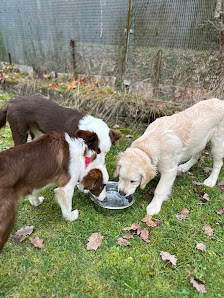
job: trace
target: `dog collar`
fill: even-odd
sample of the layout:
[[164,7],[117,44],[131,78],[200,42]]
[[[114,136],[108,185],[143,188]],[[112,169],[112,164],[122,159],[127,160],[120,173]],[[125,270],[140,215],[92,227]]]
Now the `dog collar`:
[[89,157],[85,157],[85,168],[87,168],[87,167],[91,162],[91,158]]

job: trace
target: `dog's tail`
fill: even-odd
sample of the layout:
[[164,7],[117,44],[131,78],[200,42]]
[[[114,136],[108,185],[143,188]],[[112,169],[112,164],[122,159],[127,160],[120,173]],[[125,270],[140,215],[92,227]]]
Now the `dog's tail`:
[[17,199],[13,193],[11,196],[10,192],[4,193],[6,192],[0,191],[0,253],[5,245],[14,226],[18,207]]
[[0,110],[0,128],[4,127],[6,124],[6,119],[7,113],[8,103],[6,103]]

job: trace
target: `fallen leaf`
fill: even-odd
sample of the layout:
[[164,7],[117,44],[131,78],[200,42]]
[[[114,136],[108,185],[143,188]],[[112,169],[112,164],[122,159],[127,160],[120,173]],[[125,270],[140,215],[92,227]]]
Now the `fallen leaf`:
[[26,238],[26,236],[21,235],[17,234],[16,235],[11,237],[11,240],[15,243],[19,243],[23,242]]
[[52,83],[50,87],[50,88],[55,89],[57,88],[57,85],[54,83]]
[[143,199],[150,199],[153,194],[154,194],[155,188],[151,188],[153,189],[149,189],[151,190],[149,191],[148,192],[144,194]]
[[122,238],[118,238],[117,241],[120,246],[131,246],[131,243],[125,239],[121,237]]
[[203,227],[205,234],[209,236],[213,236],[214,234],[213,229],[209,226],[211,225],[207,225]]
[[112,127],[114,128],[118,128],[121,127],[117,124],[116,124]]
[[155,227],[161,225],[161,221],[159,220],[152,221],[151,217],[152,219],[152,216],[148,214],[142,219],[142,222],[144,222],[150,227]]
[[2,136],[3,138],[7,138],[9,136],[7,134],[3,134]]
[[203,168],[203,171],[207,174],[211,173],[212,172],[212,168],[208,167],[204,167],[206,168]]
[[198,292],[207,293],[207,289],[206,291],[204,283],[200,280],[196,278],[191,278],[190,281],[192,283],[193,287],[195,287]]
[[134,238],[133,235],[128,235],[126,234],[122,236],[124,239],[133,239]]
[[204,184],[196,181],[192,181],[192,184],[195,185],[202,185]]
[[97,250],[99,246],[100,248],[102,241],[103,237],[104,238],[100,233],[96,232],[97,233],[93,233],[88,239],[87,250]]
[[4,144],[4,143],[1,139],[0,141],[0,145]]
[[21,236],[31,235],[33,231],[34,227],[35,226],[26,226],[22,228],[16,232],[16,235],[23,235]]
[[148,238],[149,234],[148,230],[145,228],[141,231],[140,236],[140,238],[146,242],[149,243],[149,242]]
[[30,238],[30,242],[35,246],[33,247],[42,248],[40,249],[44,248],[45,248],[45,247],[43,243],[44,239],[40,239],[37,235],[35,238]]
[[182,220],[186,220],[188,213],[189,215],[189,210],[186,208],[184,208],[181,212],[181,214],[177,214],[175,215],[177,219],[181,221]]
[[224,182],[218,182],[217,185],[221,190],[224,190]]
[[175,255],[171,255],[170,253],[163,251],[160,253],[160,257],[161,256],[163,260],[167,260],[173,264],[175,267],[176,265],[176,263],[178,259],[177,258]]
[[51,76],[50,72],[49,74],[43,74],[43,77],[47,79],[51,77]]
[[206,248],[206,247],[207,246],[202,243],[197,243],[196,247],[197,249],[203,251],[201,252],[205,252]]
[[222,215],[224,214],[224,207],[222,207],[218,212],[217,210],[217,214]]
[[130,231],[138,235],[139,235],[142,229],[141,226],[135,223],[134,223],[129,227],[124,228],[121,230],[126,231]]

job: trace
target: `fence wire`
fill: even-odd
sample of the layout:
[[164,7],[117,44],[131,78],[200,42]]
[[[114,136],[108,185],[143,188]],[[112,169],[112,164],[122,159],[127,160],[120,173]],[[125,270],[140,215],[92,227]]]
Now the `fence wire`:
[[[8,61],[8,53],[10,53],[13,63],[28,65],[45,66],[52,70],[60,72],[72,72],[72,63],[70,41],[75,40],[76,73],[109,76],[125,79],[131,82],[144,81],[154,84],[156,80],[156,68],[158,61],[158,52],[162,50],[161,66],[159,83],[165,85],[201,86],[207,88],[211,80],[215,75],[218,67],[219,57],[218,59],[220,41],[218,32],[213,24],[216,4],[217,0],[96,0],[1,0],[0,13],[0,61]],[[128,46],[126,54],[125,48],[127,34],[128,11],[130,15],[130,31],[128,35]],[[124,61],[128,62],[124,68]]]

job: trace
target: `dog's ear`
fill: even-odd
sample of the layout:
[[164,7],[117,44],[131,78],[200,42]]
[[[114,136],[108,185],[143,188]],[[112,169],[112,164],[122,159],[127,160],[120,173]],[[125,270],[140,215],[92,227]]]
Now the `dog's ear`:
[[115,178],[119,175],[119,171],[121,166],[121,161],[120,160],[123,154],[124,153],[120,153],[117,155],[116,162],[116,169],[113,175],[114,179]]
[[111,142],[114,146],[116,142],[120,139],[121,139],[121,135],[122,136],[120,131],[116,130],[114,130],[110,129],[109,134],[110,140],[111,138]]
[[143,167],[141,174],[142,178],[141,177],[140,188],[143,189],[145,188],[147,183],[151,181],[156,175],[156,167],[150,164],[148,165]]
[[100,155],[101,151],[99,147],[99,139],[96,133],[91,131],[85,130],[77,130],[75,136],[75,137],[80,138],[82,138],[90,150],[94,150],[98,155],[99,153]]
[[102,179],[102,172],[98,169],[93,169],[91,170],[90,170],[86,176],[82,179],[81,183],[85,188],[90,189],[91,189],[96,182],[100,179]]

